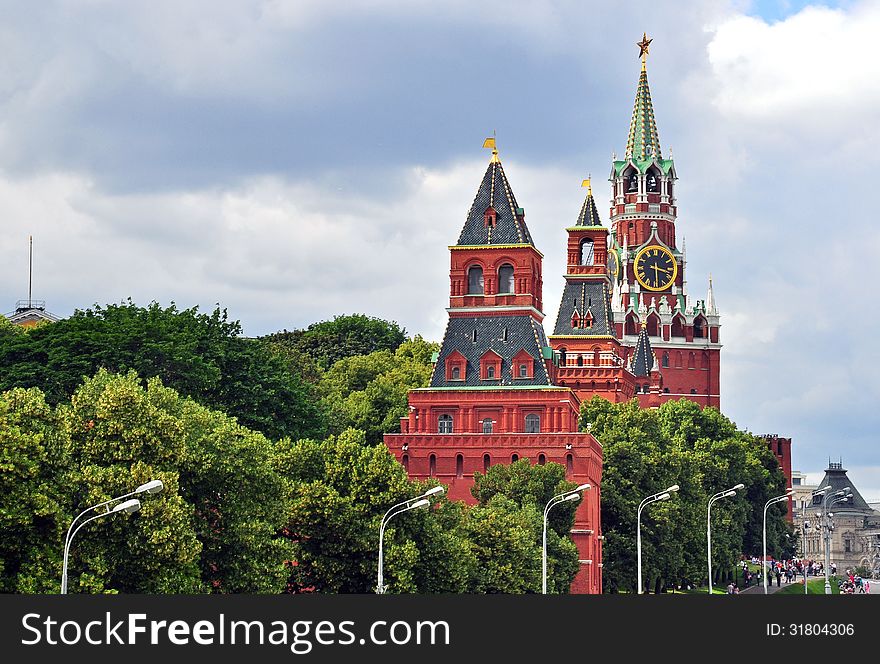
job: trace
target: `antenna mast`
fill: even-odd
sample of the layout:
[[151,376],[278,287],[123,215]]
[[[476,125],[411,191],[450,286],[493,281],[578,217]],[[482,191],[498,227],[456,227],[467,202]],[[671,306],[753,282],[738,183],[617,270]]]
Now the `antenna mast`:
[[29,277],[28,300],[28,309],[32,309],[32,265],[33,243],[33,239],[31,234],[29,237]]

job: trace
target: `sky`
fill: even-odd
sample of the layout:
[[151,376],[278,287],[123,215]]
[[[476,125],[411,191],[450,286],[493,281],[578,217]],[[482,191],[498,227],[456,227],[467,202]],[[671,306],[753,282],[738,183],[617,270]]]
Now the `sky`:
[[653,39],[647,69],[663,153],[674,153],[678,180],[678,238],[686,238],[689,294],[703,299],[710,273],[722,319],[722,411],[744,429],[793,437],[793,466],[818,482],[829,458],[842,461],[865,498],[880,501],[880,449],[874,436],[880,422],[880,383],[868,370],[880,363],[876,290],[880,236],[871,180],[880,165],[880,75],[875,34],[880,33],[880,4],[875,0],[826,3],[734,0],[510,3],[496,0],[241,1],[237,2],[64,0],[22,4],[3,0],[0,40],[0,310],[11,311],[28,290],[28,236],[34,236],[33,295],[57,315],[121,300],[226,309],[251,337],[355,312],[397,321],[410,332],[439,342],[445,328],[450,244],[455,243],[488,160],[482,141],[495,132],[502,162],[544,262],[545,327],[552,328],[563,286],[566,233],[582,204],[581,180],[589,174],[607,224],[611,154],[624,152],[640,66],[636,43],[645,31]]

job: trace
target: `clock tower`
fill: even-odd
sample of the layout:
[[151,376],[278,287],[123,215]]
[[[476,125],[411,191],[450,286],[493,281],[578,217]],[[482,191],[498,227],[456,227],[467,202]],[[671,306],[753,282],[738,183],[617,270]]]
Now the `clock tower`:
[[[680,249],[677,245],[678,204],[675,195],[676,169],[671,153],[667,159],[663,155],[648,82],[646,62],[650,40],[645,36],[640,44],[641,68],[624,158],[614,157],[609,179],[612,186],[610,215],[609,266],[615,268],[611,306],[616,335],[624,347],[628,359],[634,354],[643,326],[659,364],[658,368],[664,380],[660,401],[685,397],[704,405],[720,406],[720,318],[709,277],[706,299],[692,300],[688,294],[684,240]],[[649,404],[648,395],[640,391],[636,393],[643,405]]]

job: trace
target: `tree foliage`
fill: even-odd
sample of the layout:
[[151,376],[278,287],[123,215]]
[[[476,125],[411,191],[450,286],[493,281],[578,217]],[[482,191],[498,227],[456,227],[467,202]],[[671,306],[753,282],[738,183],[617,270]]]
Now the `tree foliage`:
[[124,376],[100,371],[75,391],[70,403],[51,409],[38,390],[15,389],[0,395],[0,459],[0,580],[0,589],[24,592],[57,592],[64,535],[73,515],[87,507],[128,492],[151,479],[161,479],[166,487],[160,494],[140,496],[143,508],[131,516],[111,515],[84,526],[73,543],[70,562],[70,592],[192,593],[197,592],[281,592],[285,587],[291,548],[287,540],[277,536],[287,513],[287,484],[274,470],[271,443],[259,433],[247,430],[225,415],[207,409],[151,378],[144,387],[134,371]]
[[377,351],[385,350],[393,353],[406,339],[406,331],[396,323],[360,314],[336,316],[333,320],[314,323],[303,330],[284,331],[263,337],[263,340],[280,348],[282,352],[294,357],[298,354],[303,354],[309,357],[323,370],[327,370],[340,360],[354,356],[367,355]]
[[[542,512],[536,502],[558,487],[571,487],[563,481],[565,469],[530,465],[522,459],[511,474],[499,466],[480,480],[480,505],[468,506],[439,498],[430,511],[411,511],[394,518],[386,529],[384,579],[391,592],[423,593],[486,592],[519,593],[540,591]],[[348,430],[323,442],[306,440],[279,445],[276,451],[279,473],[290,478],[291,502],[287,532],[296,547],[290,583],[293,592],[371,592],[377,584],[378,534],[383,514],[393,505],[424,492],[430,484],[412,482],[384,445],[368,446],[362,431]],[[548,541],[551,588],[566,592],[577,569],[577,551],[567,536],[574,515],[561,507]]]
[[400,418],[408,414],[408,394],[410,390],[427,386],[431,375],[430,357],[438,348],[437,344],[427,342],[417,336],[400,345],[395,351],[381,350],[366,355],[349,357],[338,361],[322,377],[318,386],[330,432],[337,434],[349,428],[365,431],[367,444],[375,444],[382,441],[384,433],[400,432]]
[[[669,401],[657,409],[641,409],[635,400],[617,405],[597,397],[583,404],[580,423],[583,431],[588,429],[603,444],[602,525],[605,537],[603,577],[606,590],[636,590],[636,518],[639,501],[676,483],[681,489],[671,500],[650,505],[642,514],[643,580],[657,591],[669,585],[697,584],[706,582],[706,519],[708,498],[714,494],[742,482],[746,487],[734,497],[715,502],[712,511],[713,568],[717,579],[723,578],[743,553],[761,555],[763,507],[767,499],[785,493],[785,479],[764,441],[736,428],[735,424],[711,407],[703,409],[689,400]],[[768,554],[782,555],[786,534],[792,530],[784,519],[784,506],[773,506],[768,513]]]
[[134,369],[144,380],[157,376],[164,384],[208,407],[236,417],[241,424],[276,439],[286,435],[297,437],[321,435],[323,423],[311,386],[292,370],[289,362],[257,341],[241,337],[241,327],[237,321],[229,321],[225,310],[215,309],[210,315],[199,313],[197,308],[178,310],[174,304],[164,309],[155,302],[144,308],[129,302],[77,311],[70,318],[34,329],[25,334],[0,333],[0,390],[22,387],[39,387],[52,405],[68,400],[82,380],[102,368],[112,373],[123,373]]

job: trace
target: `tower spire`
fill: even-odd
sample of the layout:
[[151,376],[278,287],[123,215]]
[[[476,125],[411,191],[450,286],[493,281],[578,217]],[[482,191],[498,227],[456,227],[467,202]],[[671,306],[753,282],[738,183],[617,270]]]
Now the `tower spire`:
[[706,313],[710,315],[717,315],[718,313],[713,288],[712,277],[710,273],[709,278],[709,282],[706,305],[707,312]]
[[646,68],[646,58],[648,54],[648,47],[652,40],[647,38],[645,33],[642,41],[638,43],[642,65],[633,111],[626,151],[626,160],[632,159],[644,161],[656,156],[658,160],[662,158],[659,138],[655,121]]

